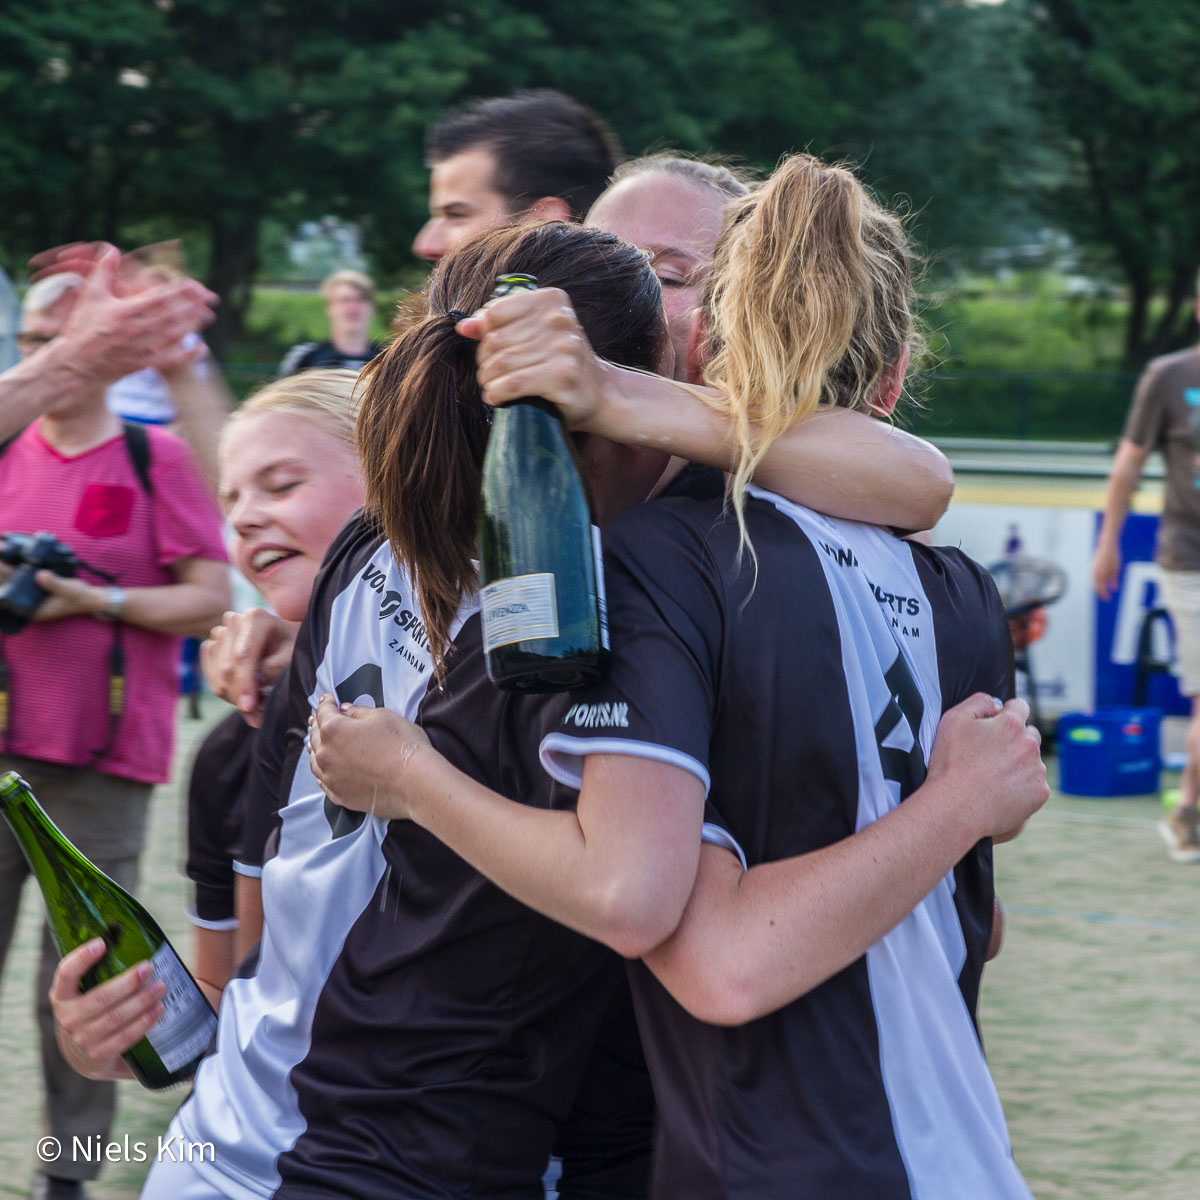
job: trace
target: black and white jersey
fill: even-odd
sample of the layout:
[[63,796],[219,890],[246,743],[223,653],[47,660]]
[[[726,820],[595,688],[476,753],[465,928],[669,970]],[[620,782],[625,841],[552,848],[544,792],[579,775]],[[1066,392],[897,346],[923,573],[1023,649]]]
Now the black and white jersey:
[[280,364],[277,373],[281,377],[290,376],[307,370],[339,368],[358,371],[384,350],[385,343],[370,341],[366,355],[351,355],[341,351],[329,341],[298,344],[291,347]]
[[[189,1180],[201,1171],[219,1194],[230,1197],[533,1200],[556,1137],[573,1103],[594,1043],[625,974],[612,952],[508,898],[418,825],[348,812],[329,801],[317,786],[300,746],[307,712],[324,692],[360,704],[384,705],[422,723],[436,747],[461,769],[511,796],[546,804],[552,790],[538,763],[537,746],[545,730],[526,716],[538,708],[492,687],[483,674],[478,615],[470,603],[460,613],[443,690],[428,689],[433,676],[428,640],[408,582],[379,533],[360,519],[340,534],[319,577],[292,661],[287,719],[294,777],[280,823],[278,852],[262,866],[264,931],[257,973],[229,984],[223,997],[216,1049],[199,1067],[193,1093],[171,1128],[188,1141],[214,1143],[214,1161],[188,1165]],[[171,1197],[172,1167],[159,1163],[148,1180],[147,1195]]]
[[[959,552],[914,546],[873,527],[827,519],[751,488],[745,518],[757,557],[738,553],[738,524],[715,503],[680,498],[642,507],[609,530],[606,565],[614,659],[609,679],[570,699],[541,749],[546,768],[564,785],[577,786],[586,753],[628,753],[673,762],[708,785],[707,835],[741,854],[750,866],[826,847],[878,820],[920,784],[941,711],[977,691],[1007,696],[1012,672],[1002,606],[986,573]],[[654,1195],[692,1200],[915,1197],[949,1200],[1027,1197],[975,1027],[978,987],[992,916],[991,849],[983,842],[940,882],[911,914],[853,965],[780,1011],[739,1028],[717,1028],[692,1019],[639,963],[631,969],[639,1021],[660,1112]]]
[[244,798],[258,732],[233,711],[214,726],[197,750],[189,778],[188,792],[186,873],[195,886],[195,902],[188,918],[199,927],[224,931],[236,927],[234,892],[235,859],[241,840]]
[[296,764],[306,753],[305,743],[308,713],[289,703],[291,693],[290,664],[277,679],[263,705],[261,728],[263,736],[259,737],[251,762],[243,794],[241,820],[234,871],[245,876],[260,878],[263,864],[269,856],[268,847],[277,847],[281,812],[288,802]]

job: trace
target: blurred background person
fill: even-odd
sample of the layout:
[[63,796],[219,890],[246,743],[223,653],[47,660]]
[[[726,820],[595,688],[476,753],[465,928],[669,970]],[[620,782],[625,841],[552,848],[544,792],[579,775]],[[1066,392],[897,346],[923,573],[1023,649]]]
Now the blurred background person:
[[[1110,472],[1104,510],[1093,559],[1093,583],[1100,598],[1106,601],[1119,585],[1123,566],[1120,548],[1121,531],[1150,452],[1161,451],[1165,467],[1163,511],[1156,546],[1162,602],[1170,614],[1175,633],[1181,691],[1191,698],[1192,711],[1186,735],[1186,762],[1180,778],[1179,802],[1158,825],[1173,861],[1200,862],[1200,489],[1200,349],[1193,346],[1149,361],[1141,375]],[[1199,299],[1193,305],[1200,320]]]
[[[108,388],[106,399],[109,408],[122,419],[147,424],[171,425],[176,419],[177,412],[172,383],[154,366],[148,366],[119,379]],[[178,239],[140,247],[122,255],[122,272],[126,275],[140,276],[147,281],[169,282],[183,275],[181,246]],[[180,348],[199,354],[191,363],[198,381],[207,382],[215,369],[196,331],[184,335]],[[78,266],[64,266],[64,270],[79,270]]]
[[298,344],[289,350],[277,371],[281,377],[316,368],[343,368],[358,371],[383,349],[383,343],[373,340],[370,335],[370,326],[374,311],[374,284],[368,276],[355,270],[341,270],[327,277],[321,285],[320,294],[324,300],[330,333],[328,340]]
[[143,275],[131,278],[121,272],[121,252],[106,243],[93,243],[79,270],[65,265],[64,246],[40,255],[30,262],[34,282],[50,275],[71,272],[86,276],[86,283],[77,289],[74,304],[54,338],[47,339],[26,329],[20,361],[0,374],[0,439],[11,437],[55,402],[111,383],[150,364],[165,372],[192,362],[204,352],[201,346],[186,347],[182,339],[211,322],[218,297],[193,279],[159,280]]
[[[166,426],[187,440],[215,493],[217,484],[216,445],[219,432],[234,404],[219,367],[212,361],[197,329],[207,321],[199,321],[153,362],[118,378],[107,387],[106,406],[123,421]],[[177,242],[166,242],[119,253],[112,285],[118,294],[136,294],[153,288],[191,282],[182,271]],[[71,243],[40,254],[31,263],[34,282],[54,277],[71,296],[73,305],[79,305],[85,290],[84,282],[96,269],[101,256],[111,248],[105,242]]]
[[[10,608],[0,624],[0,674],[5,702],[0,727],[0,769],[20,772],[60,830],[93,862],[124,887],[134,890],[152,787],[169,777],[174,737],[180,635],[203,636],[229,604],[228,575],[216,503],[185,442],[160,429],[139,427],[135,438],[106,407],[104,380],[100,377],[52,401],[0,454],[0,531],[29,534],[45,530],[81,561],[70,575],[42,568],[34,577],[46,596],[31,596],[32,620],[23,625]],[[107,1138],[115,1105],[115,1087],[81,1078],[61,1059],[47,995],[58,954],[44,931],[37,993],[48,1132],[67,1147]],[[33,285],[24,299],[20,345],[32,358],[45,353],[68,326],[84,280],[78,275],[53,275]],[[27,867],[14,838],[4,829],[0,834],[0,962],[10,944]],[[84,1195],[82,1180],[96,1177],[101,1163],[66,1154],[38,1182],[37,1195],[61,1200]]]

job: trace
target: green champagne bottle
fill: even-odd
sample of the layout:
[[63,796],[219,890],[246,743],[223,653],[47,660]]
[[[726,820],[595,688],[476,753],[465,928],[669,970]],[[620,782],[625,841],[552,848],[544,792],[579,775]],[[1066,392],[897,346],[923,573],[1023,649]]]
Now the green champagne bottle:
[[103,937],[108,951],[84,976],[83,991],[112,978],[139,962],[150,960],[156,977],[166,985],[163,1015],[150,1032],[122,1056],[138,1080],[148,1088],[159,1089],[190,1078],[208,1046],[216,1027],[216,1015],[158,925],[140,903],[86,859],[49,819],[22,778],[12,771],[0,776],[0,810],[16,838],[42,893],[50,932],[61,956],[96,937]]
[[[483,643],[489,678],[500,688],[537,692],[565,691],[603,678],[608,666],[609,648],[600,539],[578,457],[557,409],[543,398],[529,397],[496,408],[483,464],[481,505],[478,536]],[[493,297],[536,288],[536,281],[529,275],[501,275]]]

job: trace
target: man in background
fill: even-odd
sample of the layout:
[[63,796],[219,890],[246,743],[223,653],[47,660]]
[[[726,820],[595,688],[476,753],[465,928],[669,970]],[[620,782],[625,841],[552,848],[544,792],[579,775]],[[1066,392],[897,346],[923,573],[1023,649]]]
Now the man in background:
[[487,229],[518,221],[580,221],[603,190],[624,155],[613,132],[597,114],[564,94],[550,89],[539,89],[475,101],[453,110],[426,132],[426,165],[430,168],[429,217],[412,244],[415,256],[434,262],[460,242]]
[[[1165,466],[1164,502],[1156,549],[1162,599],[1174,626],[1181,691],[1191,697],[1192,711],[1186,737],[1186,762],[1180,781],[1180,801],[1159,826],[1173,861],[1200,862],[1200,576],[1200,348],[1193,347],[1153,359],[1143,370],[1110,473],[1104,512],[1093,561],[1094,587],[1102,600],[1107,600],[1119,583],[1121,572],[1120,533],[1150,451],[1161,451]],[[1195,310],[1200,318],[1200,299]]]
[[[139,427],[134,438],[106,405],[105,371],[99,367],[89,380],[46,401],[43,411],[0,453],[0,532],[49,532],[81,560],[72,575],[43,570],[34,577],[46,594],[26,609],[7,607],[0,622],[0,661],[3,665],[0,713],[0,770],[16,770],[27,780],[52,820],[86,857],[120,885],[135,891],[152,787],[168,779],[174,741],[179,637],[203,637],[231,602],[219,512],[204,478],[184,441],[157,427]],[[83,1180],[94,1178],[102,1163],[74,1154],[70,1148],[107,1140],[116,1101],[113,1085],[82,1079],[64,1061],[56,1043],[47,993],[59,956],[43,932],[37,1010],[46,1098],[47,1131],[64,1147],[64,1156],[40,1173],[35,1194],[41,1200],[83,1200]],[[77,347],[61,361],[54,344],[68,335],[77,309],[96,305],[101,292],[79,273],[57,273],[37,281],[25,295],[19,344],[33,374],[83,362]],[[10,943],[28,870],[15,839],[4,829],[0,834],[0,970]],[[93,274],[106,272],[112,257],[104,252]],[[179,333],[165,344],[181,354]]]
[[191,278],[182,277],[167,281],[151,278],[144,272],[133,278],[122,272],[122,256],[116,248],[100,242],[55,248],[30,262],[35,280],[50,274],[76,270],[87,278],[64,325],[53,339],[28,345],[19,362],[0,374],[0,440],[10,437],[59,400],[99,384],[105,386],[150,364],[165,372],[191,366],[205,352],[202,343],[185,344],[185,337],[211,322],[217,297]]

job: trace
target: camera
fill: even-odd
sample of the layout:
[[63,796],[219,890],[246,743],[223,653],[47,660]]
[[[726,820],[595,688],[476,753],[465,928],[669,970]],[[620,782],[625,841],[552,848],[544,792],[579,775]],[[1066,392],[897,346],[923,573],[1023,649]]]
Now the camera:
[[0,562],[17,568],[0,590],[0,634],[14,634],[22,631],[48,593],[35,582],[36,571],[44,569],[65,577],[73,577],[81,563],[72,549],[46,531],[33,534],[8,534],[0,537]]

